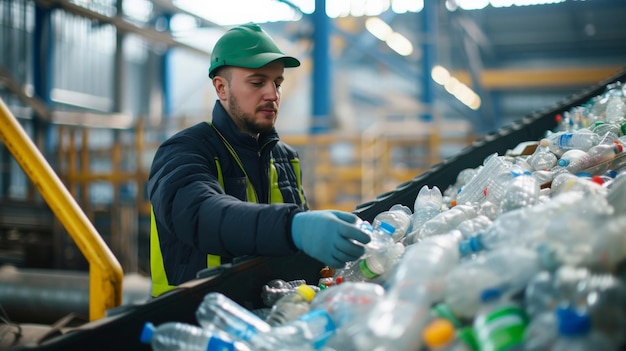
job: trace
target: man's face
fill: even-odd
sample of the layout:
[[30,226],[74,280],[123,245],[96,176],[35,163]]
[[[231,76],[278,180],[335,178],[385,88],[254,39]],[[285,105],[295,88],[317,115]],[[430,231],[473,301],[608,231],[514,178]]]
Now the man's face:
[[283,62],[275,61],[257,69],[252,69],[236,67],[226,67],[221,73],[212,80],[221,103],[235,123],[240,131],[256,137],[260,133],[271,131],[274,126],[277,117],[281,95],[281,85],[284,79],[283,75],[284,69]]

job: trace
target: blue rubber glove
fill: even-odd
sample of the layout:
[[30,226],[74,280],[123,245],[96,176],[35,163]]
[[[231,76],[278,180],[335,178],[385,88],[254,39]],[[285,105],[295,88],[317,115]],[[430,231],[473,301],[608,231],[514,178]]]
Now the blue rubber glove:
[[364,247],[358,243],[367,244],[370,240],[370,236],[355,226],[358,216],[347,212],[327,210],[318,210],[297,213],[292,220],[292,238],[297,248],[314,258],[329,266],[338,268],[343,267],[346,262],[355,260],[364,254]]

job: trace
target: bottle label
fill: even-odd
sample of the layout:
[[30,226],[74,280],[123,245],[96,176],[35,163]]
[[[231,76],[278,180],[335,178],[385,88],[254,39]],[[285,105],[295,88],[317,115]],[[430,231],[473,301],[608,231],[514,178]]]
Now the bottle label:
[[573,133],[564,133],[560,135],[558,146],[562,148],[571,146],[570,144],[573,137]]
[[506,306],[497,309],[488,314],[484,319],[477,320],[474,330],[476,334],[477,340],[480,345],[481,350],[503,351],[513,346],[522,344],[524,340],[524,332],[529,321],[522,308],[517,306]]

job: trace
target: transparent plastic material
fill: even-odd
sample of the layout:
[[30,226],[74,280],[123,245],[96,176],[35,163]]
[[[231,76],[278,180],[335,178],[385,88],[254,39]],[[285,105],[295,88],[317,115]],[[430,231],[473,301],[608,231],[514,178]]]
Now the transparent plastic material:
[[273,305],[269,314],[265,320],[269,325],[274,326],[281,325],[287,322],[295,319],[309,311],[310,307],[310,302],[314,297],[316,292],[312,288],[305,284],[301,284],[292,292],[282,297]]
[[153,351],[174,351],[178,350],[195,351],[250,351],[249,347],[242,343],[233,341],[227,334],[214,330],[205,329],[189,324],[177,322],[167,322],[156,327],[151,323],[145,324],[140,337],[142,343],[146,344],[150,344]]
[[419,332],[430,320],[430,306],[436,301],[442,300],[444,277],[452,268],[458,264],[459,254],[457,249],[460,235],[452,235],[446,234],[426,238],[418,243],[409,246],[397,265],[391,272],[390,277],[386,283],[387,292],[384,297],[375,304],[364,319],[365,324],[355,335],[354,339],[358,350],[416,350],[422,342],[421,336]]
[[548,141],[550,150],[558,155],[563,153],[565,151],[572,149],[577,149],[585,151],[589,150],[593,146],[597,145],[600,139],[599,135],[588,130],[580,129],[573,132],[558,132],[550,135],[546,138]]
[[538,253],[534,250],[521,247],[504,247],[497,250],[486,252],[480,255],[475,260],[462,261],[449,272],[445,279],[445,302],[457,316],[470,318],[476,314],[478,307],[477,303],[483,290],[492,287],[500,287],[504,293],[513,294],[522,291],[533,276],[541,270]]
[[542,139],[539,143],[535,151],[529,158],[527,162],[531,166],[533,170],[546,170],[550,169],[556,165],[557,161],[557,156],[551,152],[548,146],[550,142],[546,139]]
[[477,174],[462,187],[457,197],[457,204],[474,203],[483,201],[485,198],[485,191],[492,179],[501,174],[508,171],[512,165],[497,154],[493,154],[485,158],[484,165]]
[[411,223],[411,217],[412,213],[409,208],[400,204],[395,204],[387,211],[382,212],[375,216],[372,222],[372,225],[375,230],[379,228],[380,224],[384,222],[389,224],[395,228],[392,237],[393,240],[397,242],[401,240],[406,235]]

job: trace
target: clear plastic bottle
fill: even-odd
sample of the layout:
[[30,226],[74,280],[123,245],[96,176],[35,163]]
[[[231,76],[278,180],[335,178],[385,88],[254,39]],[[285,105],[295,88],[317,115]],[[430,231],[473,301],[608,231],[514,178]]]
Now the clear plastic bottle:
[[386,222],[395,228],[392,237],[393,240],[397,242],[401,240],[406,235],[411,223],[411,219],[412,211],[407,207],[400,204],[394,204],[388,211],[384,211],[376,215],[371,224],[376,231],[382,222]]
[[599,351],[614,351],[618,348],[613,344],[603,335],[593,331],[591,321],[588,315],[579,311],[570,308],[568,309],[559,309],[557,314],[558,332],[558,336],[550,350],[551,351],[586,351],[590,350]]
[[273,305],[269,314],[265,320],[270,326],[275,326],[283,324],[300,316],[309,311],[310,306],[310,302],[316,294],[315,290],[305,284],[301,284],[292,292],[282,297]]
[[546,139],[541,139],[534,153],[529,157],[528,162],[532,169],[537,171],[550,169],[556,165],[557,161],[557,156],[549,150],[549,141]]
[[382,286],[378,284],[369,282],[346,282],[324,290],[318,294],[316,296],[311,303],[312,310],[323,310],[327,312],[333,321],[336,328],[336,333],[329,338],[327,346],[335,350],[350,350],[354,349],[353,338],[359,328],[361,328],[363,320],[367,315],[372,307],[384,296],[385,292]]
[[302,284],[306,284],[306,281],[302,279],[287,281],[280,279],[274,279],[266,283],[268,284],[263,285],[261,295],[263,302],[267,307],[271,307],[283,296],[294,291],[298,286]]
[[526,327],[528,323],[528,319],[520,305],[503,295],[501,290],[493,288],[483,290],[480,296],[480,306],[473,323],[473,327],[480,350],[487,351],[504,351],[523,350],[524,334]]
[[457,205],[469,203],[482,202],[485,198],[485,190],[493,178],[509,170],[511,166],[510,162],[508,162],[502,157],[495,153],[486,158],[483,163],[484,165],[476,175],[463,186],[457,196]]
[[623,122],[626,117],[626,106],[621,96],[617,95],[609,97],[606,107],[605,113],[605,117],[606,121],[613,122]]
[[367,252],[364,256],[357,260],[349,262],[341,269],[337,270],[335,274],[335,278],[340,278],[342,282],[375,281],[389,270],[397,261],[405,251],[405,246],[399,242],[397,243],[389,243],[389,245],[376,250]]
[[426,238],[418,243],[408,246],[406,252],[391,272],[390,277],[386,283],[386,293],[381,300],[377,301],[364,319],[364,326],[355,333],[354,341],[358,350],[376,350],[411,351],[419,349],[422,343],[420,332],[431,318],[430,310],[433,302],[440,301],[443,293],[444,278],[447,272],[458,264],[459,257],[458,248],[458,236],[445,234]]
[[408,245],[417,241],[421,229],[424,223],[434,217],[441,212],[443,201],[443,197],[439,187],[434,186],[430,190],[427,185],[424,185],[419,192],[414,203],[414,211],[411,217],[411,231],[403,241]]
[[506,186],[505,191],[500,208],[500,212],[507,212],[519,208],[533,206],[538,202],[540,191],[540,186],[537,182],[536,179],[529,174],[522,174],[517,176]]
[[524,298],[524,307],[526,314],[534,320],[536,318],[547,311],[551,311],[555,309],[558,301],[558,297],[554,282],[554,278],[552,273],[548,271],[541,271],[534,275],[525,287]]
[[550,350],[558,336],[557,325],[557,317],[554,309],[550,309],[537,314],[531,319],[524,333],[524,351],[543,351]]
[[179,350],[192,351],[249,351],[250,347],[240,342],[236,342],[229,338],[227,334],[214,330],[204,329],[194,325],[178,322],[170,322],[164,323],[156,327],[150,322],[145,324],[140,337],[141,342],[145,344],[150,344],[153,351],[175,351]]
[[598,144],[600,137],[596,134],[587,129],[579,129],[572,132],[559,132],[551,134],[546,138],[549,142],[549,146],[550,150],[558,155],[569,149],[577,149],[585,151]]
[[472,260],[462,261],[449,272],[445,278],[445,302],[456,315],[463,318],[472,318],[477,312],[480,295],[484,289],[496,286],[501,288],[503,293],[514,294],[522,291],[535,274],[541,270],[538,253],[534,250],[522,247],[512,246],[510,247],[503,247],[496,250],[485,252]]
[[260,318],[245,308],[221,293],[217,292],[211,292],[206,295],[196,310],[196,319],[202,327],[209,329],[216,329],[227,333],[232,337],[245,342],[255,349],[279,344],[277,340],[270,334],[272,327]]
[[571,149],[564,152],[558,162],[558,166],[563,168],[569,172],[573,174],[577,173],[583,170],[592,166],[591,158],[587,152],[583,150],[577,149]]
[[461,204],[442,212],[426,222],[423,226],[419,234],[419,239],[427,237],[446,233],[454,229],[464,221],[474,218],[478,215],[476,206],[468,204]]

